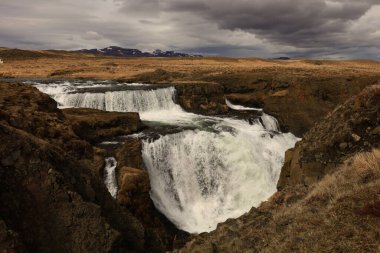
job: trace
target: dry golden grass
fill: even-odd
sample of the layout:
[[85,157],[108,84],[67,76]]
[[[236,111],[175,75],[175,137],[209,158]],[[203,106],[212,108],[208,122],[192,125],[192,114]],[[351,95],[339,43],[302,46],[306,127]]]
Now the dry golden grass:
[[[83,78],[110,79],[133,79],[142,74],[148,75],[153,73],[158,70],[162,70],[176,74],[161,81],[164,82],[186,82],[199,81],[208,77],[241,73],[251,74],[267,72],[273,75],[290,75],[296,77],[307,77],[312,75],[321,77],[336,76],[380,75],[380,62],[363,60],[351,61],[325,61],[298,60],[280,61],[260,59],[239,59],[211,57],[206,58],[123,58],[101,57],[76,53],[60,51],[32,51],[33,53],[44,55],[44,57],[21,57],[25,54],[25,50],[24,53],[18,53],[22,56],[8,56],[5,60],[5,64],[0,65],[0,77],[21,77],[32,78],[60,77]],[[0,58],[2,50],[5,53],[7,49],[0,49]]]
[[278,228],[278,224],[288,223],[284,231],[272,235],[272,244],[262,252],[380,252],[380,150],[374,150],[368,153],[360,153],[350,159],[333,174],[325,176],[323,180],[313,186],[313,189],[304,198],[288,208],[283,208],[278,212],[274,212],[273,222]]

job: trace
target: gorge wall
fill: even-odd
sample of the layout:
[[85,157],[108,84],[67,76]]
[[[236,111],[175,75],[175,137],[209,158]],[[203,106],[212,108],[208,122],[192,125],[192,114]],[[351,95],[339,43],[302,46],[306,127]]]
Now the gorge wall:
[[[150,225],[141,221],[141,215],[121,203],[126,203],[118,197],[119,205],[112,198],[103,182],[103,174],[105,151],[90,144],[112,135],[131,133],[143,127],[137,113],[118,113],[84,109],[69,109],[62,111],[58,109],[56,102],[47,95],[28,85],[0,83],[0,183],[1,187],[0,198],[1,203],[0,210],[0,250],[7,252],[163,252],[172,242],[175,233],[169,234],[162,227],[161,217],[151,216],[156,221]],[[131,187],[130,182],[144,182],[138,185],[139,191],[144,193],[145,205],[151,203],[147,190],[149,182],[130,179],[135,177],[144,178],[143,172],[132,168],[121,167],[119,171],[120,184],[127,197],[130,189],[124,189],[125,181],[128,181],[127,187]],[[131,167],[135,164],[124,164]],[[140,198],[132,196],[132,200]],[[171,231],[178,231],[174,227]]]

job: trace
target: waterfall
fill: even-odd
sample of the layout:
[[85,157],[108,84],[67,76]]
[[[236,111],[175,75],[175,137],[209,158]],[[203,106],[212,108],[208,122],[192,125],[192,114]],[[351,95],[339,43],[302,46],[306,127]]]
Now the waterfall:
[[117,184],[116,173],[117,160],[113,157],[109,157],[105,159],[104,178],[104,182],[108,190],[113,198],[116,198],[118,188]]
[[197,233],[214,230],[217,224],[224,221],[228,218],[235,218],[250,210],[251,206],[257,206],[275,192],[284,156],[284,152],[295,144],[295,137],[290,134],[272,135],[264,130],[260,125],[250,126],[247,122],[235,120],[229,120],[221,123],[233,128],[232,132],[222,131],[218,133],[198,130],[192,131],[190,130],[175,134],[163,136],[156,141],[143,141],[143,159],[149,173],[152,188],[151,197],[156,207],[175,224],[180,228],[191,233]]
[[[90,83],[72,84],[66,81],[63,85],[51,84],[47,85],[37,84],[36,87],[52,96],[62,107],[84,107],[110,111],[125,111],[139,112],[141,119],[155,123],[164,127],[169,125],[188,130],[172,134],[166,135],[154,140],[143,140],[142,156],[150,178],[151,186],[151,197],[156,207],[179,228],[192,233],[199,233],[215,229],[217,224],[229,218],[237,218],[270,197],[276,190],[276,186],[284,158],[285,151],[293,146],[298,139],[290,133],[284,134],[279,132],[278,121],[273,117],[264,113],[250,124],[246,121],[222,117],[203,116],[185,112],[180,106],[175,103],[175,88],[144,89],[136,90],[111,91],[115,84],[105,83]],[[115,172],[117,163],[113,156],[105,159],[105,183],[112,196],[116,198],[117,190],[117,182]],[[251,110],[262,111],[262,109],[252,108],[235,105],[226,99],[226,105],[235,110]],[[89,93],[87,87],[95,85],[102,87],[103,92],[98,92],[94,89]],[[109,91],[104,91],[104,87],[111,87]],[[79,87],[86,87],[84,91]]]

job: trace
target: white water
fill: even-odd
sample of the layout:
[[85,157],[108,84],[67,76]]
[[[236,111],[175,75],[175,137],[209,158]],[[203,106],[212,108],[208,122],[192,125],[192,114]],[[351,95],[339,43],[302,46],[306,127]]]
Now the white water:
[[[156,207],[168,218],[180,228],[188,232],[197,233],[214,230],[219,222],[223,222],[228,218],[235,218],[250,210],[251,206],[257,206],[275,192],[278,179],[286,150],[294,145],[297,139],[294,135],[279,133],[278,121],[271,116],[263,113],[260,120],[256,120],[252,126],[247,121],[216,117],[208,117],[184,112],[181,107],[174,102],[175,88],[167,88],[152,90],[137,90],[117,91],[101,93],[82,93],[70,94],[74,89],[69,85],[67,87],[49,88],[43,87],[64,107],[87,107],[110,111],[138,111],[143,120],[160,122],[167,124],[194,127],[198,130],[190,130],[164,136],[154,141],[143,140],[143,158],[149,174],[151,183],[151,197]],[[111,175],[106,183],[114,197],[117,191],[116,178]],[[237,110],[261,110],[232,104],[226,101],[230,108]],[[116,161],[110,159],[108,166],[109,170],[115,165]]]
[[272,116],[271,116],[267,114],[263,113],[262,117],[261,115],[260,117],[263,125],[265,129],[274,131],[279,132],[280,130],[280,128],[277,119]]
[[151,196],[157,208],[179,227],[184,230],[193,233],[197,233],[214,230],[219,222],[223,222],[228,218],[235,218],[250,210],[251,206],[257,206],[275,192],[285,151],[294,145],[296,139],[292,134],[271,135],[259,124],[252,126],[241,120],[228,120],[220,123],[216,127],[230,127],[233,132],[224,131],[217,133],[202,131],[188,131],[164,136],[153,142],[143,141],[143,157],[149,173],[152,187]]
[[[188,115],[185,115],[184,112],[180,106],[174,103],[175,91],[175,87],[164,88],[153,90],[135,90],[113,91],[102,93],[92,93],[88,92],[80,93],[73,93],[73,87],[44,85],[38,85],[37,87],[42,91],[52,96],[58,103],[60,108],[76,107],[79,108],[90,108],[108,111],[129,112],[139,112],[142,119],[147,120],[161,121],[167,119],[164,121],[183,121],[185,116],[188,120]],[[133,86],[137,86],[135,83]]]
[[[259,121],[260,125],[261,123],[265,129],[274,131],[279,132],[280,130],[279,124],[276,118],[265,113],[262,113],[262,116],[260,116],[261,120],[261,122]],[[225,101],[228,107],[234,110],[253,111],[263,111],[263,110],[259,108],[255,108],[247,107],[239,105],[232,104],[227,98]]]
[[232,104],[228,99],[225,99],[226,105],[230,108],[234,110],[240,110],[251,111],[249,110],[254,111],[262,111],[262,109],[260,108],[255,108],[247,107],[239,105]]
[[104,182],[108,190],[113,198],[116,198],[117,193],[118,189],[116,175],[116,170],[117,162],[115,158],[113,157],[109,157],[105,159],[104,178]]

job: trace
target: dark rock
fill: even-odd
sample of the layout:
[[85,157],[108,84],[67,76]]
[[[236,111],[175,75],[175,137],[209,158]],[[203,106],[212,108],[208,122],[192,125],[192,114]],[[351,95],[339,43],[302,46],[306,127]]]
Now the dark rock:
[[342,150],[346,149],[348,146],[349,145],[345,142],[339,144],[339,148]]
[[144,168],[141,152],[142,148],[142,143],[140,139],[135,139],[129,138],[127,139],[126,139],[122,146],[115,151],[116,155],[116,159],[118,162],[118,167],[128,167],[137,168],[141,169]]
[[192,84],[176,85],[178,103],[187,111],[203,114],[213,115],[218,114],[222,114],[228,112],[228,108],[225,102],[223,85],[215,84],[199,83],[201,84]]
[[372,131],[371,129],[370,133],[372,135],[380,135],[380,126],[375,127]]
[[141,121],[138,113],[130,112],[108,112],[94,109],[80,108],[63,109],[65,117],[72,122],[72,128],[79,137],[92,143],[97,143],[105,139],[118,136],[131,134],[143,129],[144,127]]

